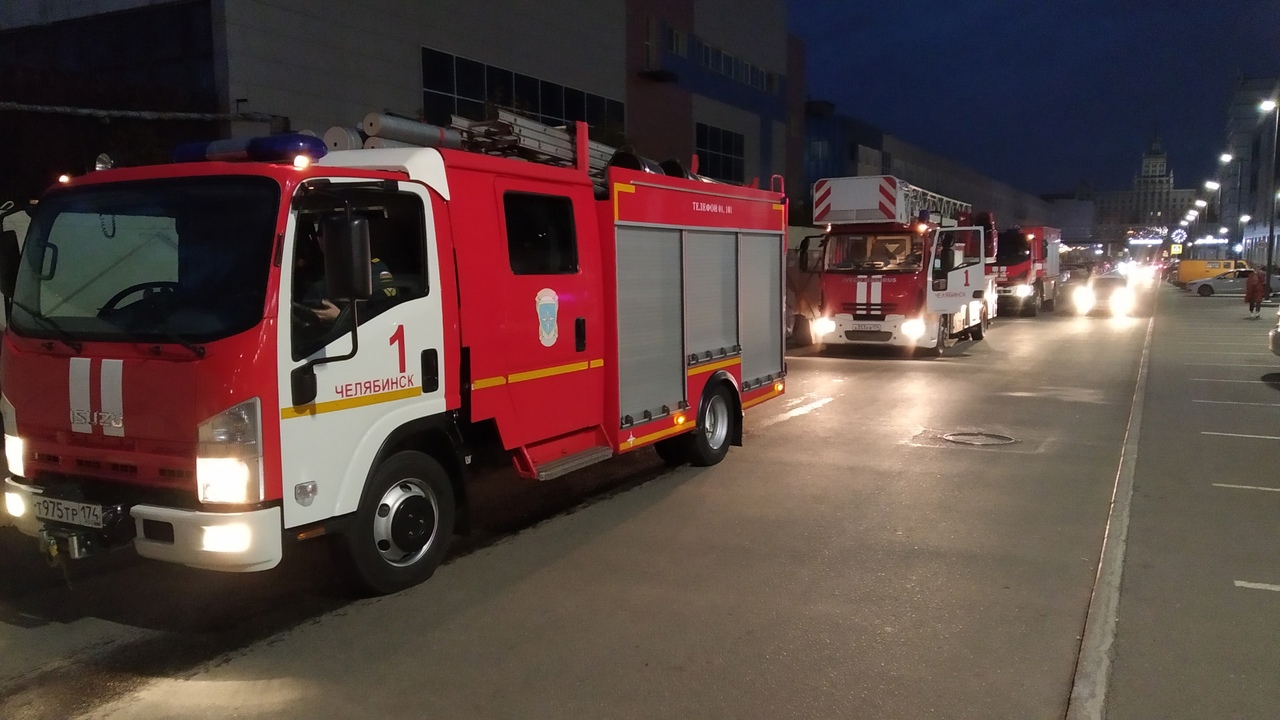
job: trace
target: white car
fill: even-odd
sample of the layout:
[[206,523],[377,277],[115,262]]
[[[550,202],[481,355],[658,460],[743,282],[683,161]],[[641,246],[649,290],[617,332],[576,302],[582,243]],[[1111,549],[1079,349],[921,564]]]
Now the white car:
[[[1245,291],[1246,281],[1249,275],[1256,271],[1247,269],[1238,269],[1224,272],[1212,277],[1187,283],[1184,289],[1204,297],[1211,296],[1215,294],[1228,294],[1243,295]],[[1272,288],[1280,287],[1280,274],[1273,274],[1270,283]]]

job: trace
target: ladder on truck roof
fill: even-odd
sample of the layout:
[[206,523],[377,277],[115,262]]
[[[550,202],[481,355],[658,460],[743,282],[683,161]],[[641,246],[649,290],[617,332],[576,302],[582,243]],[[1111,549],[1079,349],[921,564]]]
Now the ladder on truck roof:
[[[404,151],[426,148],[449,148],[563,167],[578,167],[579,132],[585,132],[586,123],[574,123],[564,127],[553,127],[523,116],[515,111],[498,108],[493,119],[475,121],[453,114],[449,128],[433,125],[414,118],[383,112],[368,113],[357,128],[339,126],[331,127],[323,137],[329,151],[379,150],[377,167],[396,166],[395,159],[404,157]],[[638,156],[627,148],[618,149],[583,137],[586,150],[585,169],[597,188],[597,195],[607,194],[605,175],[608,168],[614,166],[650,173],[719,184],[716,180],[695,174],[678,161],[672,160],[661,163]],[[360,166],[366,161],[349,158],[322,160],[321,164]]]
[[930,217],[936,214],[940,223],[957,220],[962,213],[972,212],[971,205],[922,189],[894,176],[858,176],[820,179],[814,185],[814,223],[848,224],[893,222],[898,223],[912,222],[927,212]]

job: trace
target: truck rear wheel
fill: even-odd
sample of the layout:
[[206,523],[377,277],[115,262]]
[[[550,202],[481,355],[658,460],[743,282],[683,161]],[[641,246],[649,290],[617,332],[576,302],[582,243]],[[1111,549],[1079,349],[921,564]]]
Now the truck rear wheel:
[[447,473],[436,460],[421,452],[401,451],[387,458],[378,467],[365,490],[351,527],[344,534],[331,538],[331,547],[336,565],[354,587],[367,594],[382,595],[396,592],[427,580],[445,557],[453,536],[456,512],[454,492]]
[[1038,291],[1030,297],[1024,305],[1022,309],[1022,315],[1025,317],[1034,317],[1038,316],[1041,306],[1042,300]]
[[704,391],[699,407],[696,431],[688,434],[689,450],[688,459],[693,465],[703,467],[718,464],[727,454],[733,435],[733,425],[736,421],[733,415],[733,403],[724,385],[719,382]]

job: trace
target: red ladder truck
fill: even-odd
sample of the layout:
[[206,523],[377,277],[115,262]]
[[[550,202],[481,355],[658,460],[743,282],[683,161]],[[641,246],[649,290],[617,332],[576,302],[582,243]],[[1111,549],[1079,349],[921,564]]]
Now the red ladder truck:
[[982,339],[996,309],[993,277],[987,271],[994,254],[995,230],[989,214],[974,215],[969,205],[920,189],[890,175],[820,179],[814,186],[814,223],[825,226],[825,233],[802,240],[798,253],[799,288],[815,288],[818,302],[796,303],[813,309],[808,317],[809,340],[830,345],[893,346],[939,354],[956,338]]
[[783,268],[787,207],[779,177],[771,190],[722,184],[618,152],[601,160],[583,125],[559,131],[506,114],[488,123],[455,122],[463,149],[419,147],[326,152],[317,138],[298,135],[224,141],[178,150],[176,164],[97,171],[49,189],[35,208],[20,262],[10,234],[0,255],[4,291],[13,308],[3,342],[2,405],[7,462],[5,510],[48,556],[77,558],[130,543],[141,556],[211,570],[256,571],[276,566],[288,542],[327,536],[341,568],[369,593],[393,592],[428,578],[467,523],[468,474],[482,459],[509,458],[520,477],[548,480],[617,455],[653,445],[667,462],[713,465],[742,440],[742,412],[784,392]]

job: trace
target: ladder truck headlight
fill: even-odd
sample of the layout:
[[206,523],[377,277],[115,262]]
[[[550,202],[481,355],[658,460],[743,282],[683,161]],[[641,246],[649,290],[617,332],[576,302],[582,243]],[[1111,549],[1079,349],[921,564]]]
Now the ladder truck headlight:
[[15,477],[25,477],[25,471],[24,462],[26,453],[25,441],[17,435],[17,422],[15,409],[5,396],[0,395],[0,416],[3,422],[4,430],[4,436],[5,458],[7,463],[9,474]]
[[836,328],[835,321],[828,317],[821,317],[813,321],[812,329],[814,334],[818,337],[822,337],[828,334],[835,332]]
[[923,336],[925,332],[925,324],[923,320],[919,318],[913,318],[903,322],[900,329],[903,336],[909,340],[913,341],[917,340]]
[[1030,285],[1017,285],[1014,291],[1015,296],[1019,298],[1026,298],[1032,296],[1034,293],[1034,287]]
[[215,504],[251,504],[261,502],[264,496],[262,463],[261,408],[259,398],[254,398],[226,410],[201,423],[198,429],[198,447],[196,463],[196,477],[199,502]]

